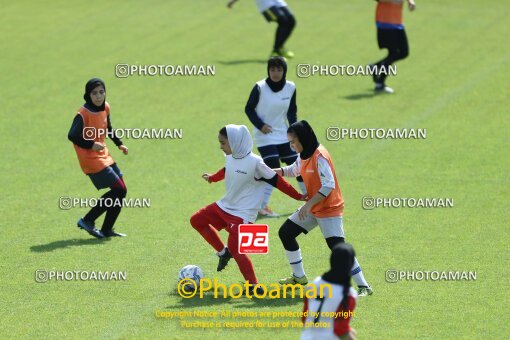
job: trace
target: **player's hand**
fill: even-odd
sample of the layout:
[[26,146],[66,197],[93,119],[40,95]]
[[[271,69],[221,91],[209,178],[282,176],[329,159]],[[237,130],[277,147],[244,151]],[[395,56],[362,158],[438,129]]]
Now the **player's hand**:
[[299,210],[299,211],[298,215],[300,220],[305,220],[310,213],[311,208],[308,203],[305,203]]
[[415,0],[408,0],[408,7],[410,11],[414,11],[416,9],[416,5],[414,1]]
[[261,127],[261,132],[265,134],[268,134],[272,132],[272,127],[270,125],[264,124],[262,128]]
[[308,194],[302,194],[300,199],[298,200],[301,201],[307,201],[308,199]]
[[106,146],[102,144],[97,142],[94,142],[93,147],[92,145],[92,150],[97,152],[102,151],[105,147]]
[[283,172],[281,168],[273,168],[272,170],[276,172],[279,176],[283,177]]
[[124,155],[128,155],[128,148],[124,145],[120,145],[119,148],[123,153]]
[[211,175],[206,173],[205,172],[202,176],[203,179],[209,183],[211,183],[211,178],[210,180]]
[[233,6],[236,1],[237,3],[237,0],[231,0],[227,3],[227,7],[231,9]]

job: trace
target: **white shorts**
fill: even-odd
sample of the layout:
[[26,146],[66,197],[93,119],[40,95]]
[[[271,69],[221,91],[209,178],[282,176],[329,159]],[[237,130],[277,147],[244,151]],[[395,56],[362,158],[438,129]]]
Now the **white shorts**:
[[306,234],[307,233],[314,229],[318,224],[324,237],[324,238],[335,237],[345,237],[343,227],[342,216],[329,217],[323,218],[318,218],[311,214],[308,214],[304,220],[299,219],[299,210],[292,214],[288,219],[301,227],[306,230]]

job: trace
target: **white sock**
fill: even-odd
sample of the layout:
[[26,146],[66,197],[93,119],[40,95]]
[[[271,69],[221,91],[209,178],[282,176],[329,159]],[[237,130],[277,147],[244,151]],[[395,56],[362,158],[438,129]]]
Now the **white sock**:
[[273,186],[266,184],[266,185],[264,189],[264,197],[261,205],[261,209],[263,209],[267,206],[271,195],[273,190]]
[[354,259],[354,263],[352,269],[352,276],[358,287],[363,286],[367,287],[369,286],[366,280],[365,279],[356,257]]
[[226,253],[227,247],[224,248],[224,249],[219,252],[217,252],[218,257],[219,256],[222,256]]
[[304,182],[299,182],[299,181],[297,182],[300,188],[302,194],[306,194],[307,192],[306,186],[305,186]]
[[294,276],[298,277],[299,278],[305,276],[305,274],[302,260],[301,251],[299,248],[298,250],[294,251],[287,251],[286,249],[286,255],[291,266],[293,271]]

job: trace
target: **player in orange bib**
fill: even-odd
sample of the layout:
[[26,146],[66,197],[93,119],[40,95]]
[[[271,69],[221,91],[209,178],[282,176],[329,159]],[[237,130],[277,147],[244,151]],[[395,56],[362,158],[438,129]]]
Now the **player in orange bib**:
[[[404,27],[402,15],[403,9],[403,4],[404,0],[377,0],[376,17],[377,37],[379,49],[388,48],[388,55],[383,59],[374,64],[378,72],[373,77],[375,84],[375,92],[393,93],[395,91],[385,84],[388,72],[388,67],[397,61],[406,58],[409,53],[408,41]],[[416,7],[414,0],[407,0],[409,9],[412,12]]]
[[[87,82],[84,95],[85,103],[78,111],[74,119],[67,138],[73,143],[82,170],[91,180],[98,190],[109,187],[111,189],[99,199],[97,204],[82,218],[77,223],[78,227],[85,230],[91,235],[97,238],[127,235],[113,231],[113,227],[122,207],[122,202],[128,192],[122,174],[111,156],[105,143],[105,138],[107,134],[115,144],[124,154],[128,155],[128,148],[122,144],[121,140],[116,137],[110,121],[110,106],[105,100],[105,84],[100,78],[93,78]],[[95,220],[105,212],[106,214],[101,230],[97,230],[95,226]]]
[[[287,134],[291,147],[300,155],[292,165],[278,169],[274,169],[279,175],[291,177],[301,176],[305,184],[309,200],[286,220],[279,230],[279,236],[286,251],[286,255],[293,271],[292,276],[279,280],[280,284],[307,284],[308,280],[305,274],[301,251],[295,238],[302,233],[306,234],[318,225],[330,249],[340,243],[344,242],[344,234],[342,218],[344,206],[344,202],[335,172],[331,157],[325,147],[319,143],[313,130],[307,121],[303,120],[293,124],[288,128]],[[358,287],[358,295],[363,296],[372,294],[372,289],[365,279],[356,258],[354,264],[352,268],[352,275]]]

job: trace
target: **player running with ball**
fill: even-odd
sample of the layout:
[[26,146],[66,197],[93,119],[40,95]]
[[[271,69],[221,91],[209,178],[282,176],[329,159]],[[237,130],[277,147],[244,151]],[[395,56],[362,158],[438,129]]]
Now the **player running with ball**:
[[[223,270],[231,258],[235,259],[243,276],[252,286],[258,283],[251,260],[247,255],[238,253],[238,228],[239,224],[254,223],[264,194],[264,184],[267,182],[294,199],[304,201],[304,197],[287,182],[264,163],[261,157],[252,153],[253,143],[251,136],[246,126],[229,124],[221,129],[218,137],[221,149],[226,155],[226,166],[214,174],[203,174],[202,177],[209,183],[225,180],[226,194],[219,200],[197,211],[190,219],[191,224],[214,249],[218,252],[219,260],[217,271]],[[229,234],[226,248],[219,236],[218,231],[224,228]]]
[[[287,132],[290,145],[300,155],[292,165],[278,169],[274,169],[280,176],[295,177],[301,175],[306,187],[309,200],[286,220],[279,230],[279,236],[286,251],[286,255],[293,271],[292,276],[280,280],[279,284],[299,284],[304,285],[308,283],[305,273],[300,248],[295,238],[302,233],[306,234],[318,225],[330,249],[344,241],[344,234],[342,218],[344,206],[344,202],[337,179],[331,157],[325,147],[319,143],[313,130],[306,120],[302,120],[291,125]],[[358,295],[363,296],[372,294],[372,289],[366,281],[356,258],[352,267],[352,275],[358,287]]]

